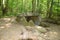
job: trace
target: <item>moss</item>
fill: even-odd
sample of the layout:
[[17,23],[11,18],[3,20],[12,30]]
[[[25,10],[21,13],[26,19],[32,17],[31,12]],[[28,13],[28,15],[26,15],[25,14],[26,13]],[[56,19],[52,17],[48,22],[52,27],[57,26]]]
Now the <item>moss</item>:
[[30,20],[28,24],[30,25],[28,26],[35,26],[34,22],[31,20]]

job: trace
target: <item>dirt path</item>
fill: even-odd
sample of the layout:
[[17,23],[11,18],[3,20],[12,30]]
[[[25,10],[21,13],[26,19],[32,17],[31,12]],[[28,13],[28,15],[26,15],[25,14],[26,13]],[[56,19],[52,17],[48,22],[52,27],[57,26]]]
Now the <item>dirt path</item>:
[[[25,26],[21,25],[17,23],[12,22],[11,24],[11,21],[7,21],[9,22],[3,20],[1,21],[0,22],[0,40],[18,40],[22,39],[23,40],[23,38],[28,38],[28,37],[33,39],[34,40],[60,40],[60,25],[50,24],[48,25],[50,25],[49,29],[51,30],[46,33],[42,33],[37,30],[38,29],[30,28],[30,30],[26,30]],[[47,24],[48,24],[48,23],[47,22]],[[29,28],[28,27],[28,29],[29,29]]]
[[52,36],[52,40],[60,40],[60,25],[52,24],[50,24],[50,29],[52,30],[53,34],[51,33],[53,37]]
[[40,40],[38,39],[42,40],[46,40],[45,39],[44,36],[43,38],[44,34],[39,32],[37,29],[31,28],[29,27],[31,26],[27,26],[28,30],[27,31],[26,27],[15,22],[11,22],[9,18],[8,19],[4,18],[3,20],[0,20],[0,40],[24,40],[22,39],[26,40],[24,39],[28,40],[26,39],[29,38],[35,40]]
[[51,23],[47,23],[45,24],[49,24],[50,27],[48,27],[50,30],[50,32],[47,32],[47,33],[49,40],[60,40],[60,25],[53,24]]

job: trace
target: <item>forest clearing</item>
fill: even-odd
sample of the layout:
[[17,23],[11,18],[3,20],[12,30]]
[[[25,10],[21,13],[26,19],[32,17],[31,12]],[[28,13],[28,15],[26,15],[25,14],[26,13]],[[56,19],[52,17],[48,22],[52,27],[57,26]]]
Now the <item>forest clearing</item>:
[[0,0],[0,40],[60,40],[60,0]]

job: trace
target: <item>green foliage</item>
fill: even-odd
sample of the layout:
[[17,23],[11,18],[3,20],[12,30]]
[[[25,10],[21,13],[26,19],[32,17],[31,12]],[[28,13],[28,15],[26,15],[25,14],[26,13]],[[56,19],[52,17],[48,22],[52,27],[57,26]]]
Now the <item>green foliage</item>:
[[[33,7],[32,6],[32,1],[34,0],[8,0],[8,4],[7,8],[8,6],[8,11],[6,15],[9,16],[16,16],[21,13],[32,12],[32,8],[35,8]],[[46,18],[44,17],[48,16],[47,13],[48,10],[48,14],[49,13],[51,5],[51,2],[52,0],[36,0],[35,5],[36,3],[35,7],[36,5],[35,10],[39,13],[41,14],[38,14],[42,16],[42,18]],[[58,0],[53,0],[54,3],[53,2],[52,13],[51,11],[52,15],[51,14],[52,18],[55,18],[53,19],[60,17],[60,1]],[[0,5],[0,17],[2,14],[2,10]],[[56,2],[57,2],[57,3],[56,4]],[[1,4],[1,3],[0,2],[0,4]]]

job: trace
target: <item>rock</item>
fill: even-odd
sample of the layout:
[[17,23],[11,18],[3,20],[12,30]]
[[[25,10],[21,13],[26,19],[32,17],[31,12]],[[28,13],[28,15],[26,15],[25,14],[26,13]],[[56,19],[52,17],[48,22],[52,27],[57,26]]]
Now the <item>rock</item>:
[[21,18],[22,20],[24,16],[26,20],[28,23],[31,19],[33,21],[35,25],[40,25],[40,23],[41,19],[39,15],[36,14],[38,13],[34,13],[34,16],[33,13],[29,12],[30,13],[26,12],[28,13],[23,13],[17,16],[16,20],[19,22],[20,22]]
[[43,27],[39,26],[35,26],[37,29],[38,30],[42,33],[46,33],[48,31]]
[[28,24],[28,22],[27,22],[25,17],[20,18],[18,19],[18,23],[23,24],[21,25],[27,26]]
[[34,22],[31,20],[28,22],[29,26],[35,26]]
[[46,27],[49,27],[50,25],[44,22],[42,22],[41,21],[40,26]]

